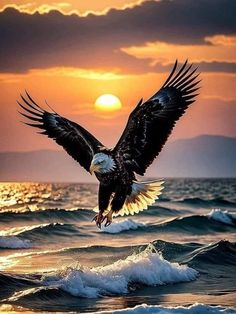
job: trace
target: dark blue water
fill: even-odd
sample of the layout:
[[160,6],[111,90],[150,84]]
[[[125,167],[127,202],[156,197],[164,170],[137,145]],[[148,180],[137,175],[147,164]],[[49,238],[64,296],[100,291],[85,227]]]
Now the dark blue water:
[[[53,312],[107,312],[136,306],[144,303],[155,306],[151,312],[151,307],[145,306],[139,308],[137,313],[163,313],[168,305],[173,307],[164,313],[213,313],[221,313],[221,309],[209,307],[211,305],[220,305],[225,308],[236,306],[236,246],[235,242],[236,220],[236,179],[167,179],[162,197],[147,210],[137,215],[115,219],[110,227],[99,230],[91,220],[94,215],[92,209],[97,203],[97,186],[84,184],[1,183],[0,188],[0,310],[7,313],[44,311]],[[178,309],[177,306],[191,306],[184,309]],[[196,302],[204,304],[200,309]]]

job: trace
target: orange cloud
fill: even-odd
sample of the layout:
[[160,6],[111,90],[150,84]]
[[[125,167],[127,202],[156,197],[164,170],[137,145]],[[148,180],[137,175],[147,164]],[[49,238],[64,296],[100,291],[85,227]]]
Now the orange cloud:
[[108,1],[106,0],[102,0],[96,1],[98,0],[90,1],[78,0],[66,2],[57,2],[48,0],[47,3],[42,4],[42,1],[27,2],[23,1],[18,1],[18,3],[8,3],[8,1],[1,1],[3,2],[2,6],[0,3],[0,12],[4,11],[7,8],[13,8],[23,13],[33,14],[37,12],[41,14],[47,13],[53,10],[57,10],[66,15],[76,14],[80,16],[87,16],[88,14],[103,15],[107,14],[110,9],[117,9],[124,10],[128,8],[131,8],[135,6],[139,5],[148,0],[112,0]]
[[56,77],[66,77],[79,78],[91,80],[102,80],[100,81],[106,80],[110,81],[111,80],[119,80],[128,77],[128,75],[122,75],[117,73],[117,70],[113,72],[109,72],[102,70],[85,69],[81,68],[69,67],[54,67],[56,68],[38,69],[34,69],[30,70],[27,74],[8,74],[0,73],[0,81],[4,82],[5,83],[10,83],[17,82],[26,78],[28,74],[29,75],[31,76]]
[[236,36],[217,35],[216,35],[215,36],[207,37],[206,36],[205,41],[210,43],[214,45],[223,46],[229,46],[233,47],[236,46]]
[[193,45],[185,44],[171,44],[164,42],[159,41],[145,44],[144,46],[139,46],[125,47],[120,49],[126,53],[139,59],[149,59],[153,60],[151,64],[154,65],[158,62],[164,64],[168,64],[173,61],[173,58],[183,60],[183,56],[187,56],[193,62],[211,62],[215,61],[220,62],[236,62],[235,45],[236,47],[236,36],[215,35],[217,36],[207,37],[205,38],[205,42],[210,44]]
[[109,72],[100,70],[86,69],[71,67],[57,67],[53,68],[48,68],[44,70],[38,69],[33,69],[28,72],[34,75],[47,76],[62,76],[67,77],[82,78],[92,80],[114,80],[121,79],[125,77],[125,75],[122,75],[115,72]]
[[8,8],[13,8],[23,13],[33,14],[37,12],[41,14],[44,14],[49,12],[53,10],[57,10],[61,12],[62,13],[66,13],[63,11],[65,8],[69,8],[71,5],[70,3],[64,2],[55,2],[51,4],[42,4],[37,6],[35,2],[28,2],[30,3],[18,4],[9,4],[5,5],[0,8],[0,12],[1,12]]

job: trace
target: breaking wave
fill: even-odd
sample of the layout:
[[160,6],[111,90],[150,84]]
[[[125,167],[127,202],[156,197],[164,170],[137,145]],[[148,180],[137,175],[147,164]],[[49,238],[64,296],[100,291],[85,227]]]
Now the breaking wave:
[[129,289],[138,285],[146,285],[151,286],[158,285],[162,285],[170,283],[183,282],[194,280],[197,276],[197,271],[184,265],[180,265],[177,263],[171,263],[164,259],[161,254],[158,253],[152,245],[151,245],[143,251],[129,256],[125,259],[119,260],[109,265],[90,268],[80,267],[76,269],[69,268],[59,273],[46,276],[43,281],[45,285],[54,286],[58,286],[63,290],[75,296],[91,298],[104,295],[121,294],[129,293]]
[[[198,274],[196,270],[185,265],[181,265],[177,263],[171,263],[163,258],[161,254],[157,252],[153,245],[149,245],[146,249],[141,252],[130,255],[126,259],[121,259],[109,265],[89,268],[80,265],[76,267],[70,267],[60,271],[44,275],[40,281],[44,291],[48,289],[59,289],[77,297],[90,298],[94,298],[104,296],[117,295],[125,294],[143,285],[152,286],[171,284],[181,282],[186,282],[195,280]],[[29,289],[18,293],[16,292],[8,301],[16,301],[22,298],[30,297],[31,293],[35,294],[35,289]]]
[[236,215],[232,213],[229,213],[227,210],[223,211],[220,209],[213,209],[208,215],[209,218],[217,221],[220,222],[231,225],[234,225],[236,221]]
[[101,232],[107,233],[114,234],[122,232],[122,231],[135,230],[139,228],[143,228],[147,226],[146,225],[145,223],[137,222],[131,219],[124,219],[124,220],[117,222],[113,222],[110,226],[106,227],[102,226],[101,230],[103,231]]

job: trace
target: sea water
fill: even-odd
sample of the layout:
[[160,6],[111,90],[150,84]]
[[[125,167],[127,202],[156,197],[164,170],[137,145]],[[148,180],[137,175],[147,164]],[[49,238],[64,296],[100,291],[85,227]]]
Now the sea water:
[[236,305],[236,247],[235,242],[236,220],[236,179],[167,179],[165,185],[165,189],[160,199],[147,210],[137,215],[115,218],[111,226],[98,229],[92,219],[94,215],[92,209],[97,203],[97,184],[15,183],[0,183],[0,313],[68,312],[135,313],[182,314],[186,313],[201,314],[236,313],[233,309]]

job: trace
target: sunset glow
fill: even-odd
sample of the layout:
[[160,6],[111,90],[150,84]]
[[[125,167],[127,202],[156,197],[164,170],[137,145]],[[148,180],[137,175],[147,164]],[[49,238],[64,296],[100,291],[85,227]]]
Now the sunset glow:
[[[0,127],[0,151],[28,151],[46,149],[58,149],[54,142],[40,136],[19,122],[16,102],[25,88],[40,105],[45,106],[45,99],[59,113],[65,117],[80,124],[96,136],[108,146],[113,146],[124,129],[128,116],[140,99],[146,100],[160,88],[177,58],[180,64],[187,59],[195,64],[201,73],[201,91],[197,101],[189,109],[187,113],[179,122],[169,140],[198,136],[202,134],[236,136],[235,119],[236,111],[235,68],[236,60],[235,55],[236,35],[231,26],[235,24],[230,15],[223,19],[219,13],[224,11],[225,7],[218,3],[212,6],[211,21],[204,19],[205,7],[201,2],[193,11],[193,1],[160,1],[130,0],[72,1],[62,2],[48,1],[43,4],[39,1],[12,1],[2,0],[0,4],[0,33],[2,40],[0,51],[0,89],[1,96],[0,114],[3,118]],[[187,9],[190,14],[176,18],[176,8],[180,12]],[[194,34],[191,26],[195,20]],[[113,95],[108,97],[99,97],[107,94]],[[92,11],[97,15],[87,14]],[[108,134],[107,129],[113,130]]]

